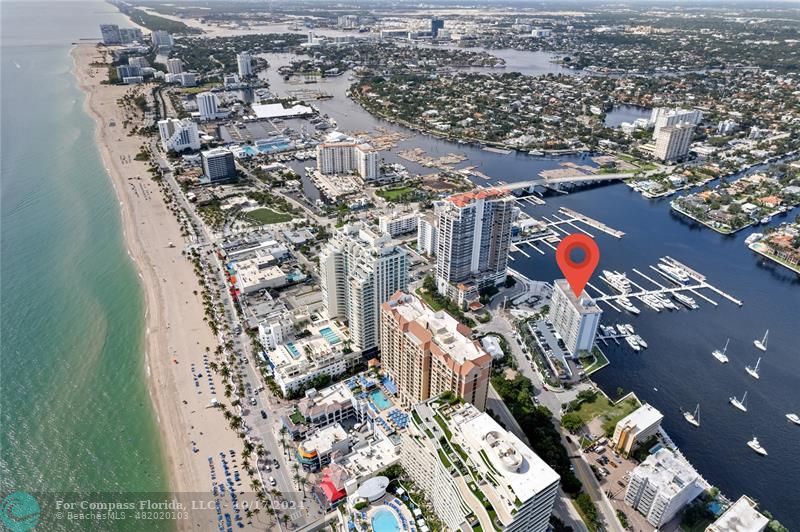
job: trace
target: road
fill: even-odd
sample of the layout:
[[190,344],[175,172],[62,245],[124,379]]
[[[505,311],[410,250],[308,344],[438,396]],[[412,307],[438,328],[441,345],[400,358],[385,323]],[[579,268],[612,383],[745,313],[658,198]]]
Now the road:
[[[303,526],[311,516],[316,520],[321,509],[313,497],[305,496],[292,479],[295,463],[291,458],[291,453],[285,453],[279,442],[279,412],[282,403],[265,390],[260,390],[262,381],[251,346],[251,342],[239,320],[232,297],[228,289],[224,266],[217,257],[214,244],[201,220],[185,197],[172,172],[165,172],[164,178],[175,198],[188,217],[193,229],[195,241],[191,248],[198,250],[204,269],[204,278],[212,293],[215,305],[220,301],[223,305],[223,314],[229,331],[242,330],[240,334],[226,333],[221,327],[219,338],[221,346],[230,341],[233,345],[232,352],[238,354],[236,365],[243,373],[244,380],[253,391],[252,396],[256,398],[256,406],[251,405],[247,397],[239,397],[241,404],[241,416],[247,427],[247,438],[255,445],[261,443],[267,451],[267,456],[278,460],[280,466],[268,472],[258,469],[263,484],[269,493],[271,489],[269,478],[274,478],[276,483],[274,488],[281,492],[284,502],[274,498],[273,502],[278,509],[294,505],[295,511],[288,513],[292,523]],[[160,164],[165,168],[170,168],[169,163],[152,142],[153,153],[158,154]],[[267,413],[267,419],[262,419],[260,412],[263,408]],[[234,396],[238,392],[234,384]]]

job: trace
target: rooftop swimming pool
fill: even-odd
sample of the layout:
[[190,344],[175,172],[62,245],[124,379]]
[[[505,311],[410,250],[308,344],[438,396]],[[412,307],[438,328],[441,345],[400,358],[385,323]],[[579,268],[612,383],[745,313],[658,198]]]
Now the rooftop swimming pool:
[[300,356],[300,352],[292,342],[288,342],[286,345],[287,348],[293,357],[294,358],[299,358]]
[[319,330],[320,333],[331,346],[337,344],[342,341],[335,332],[329,327],[324,327]]
[[392,404],[386,397],[380,389],[373,389],[369,394],[370,398],[380,410],[384,410],[392,406]]
[[397,519],[392,511],[386,508],[381,508],[373,515],[371,522],[374,532],[399,532],[401,529]]

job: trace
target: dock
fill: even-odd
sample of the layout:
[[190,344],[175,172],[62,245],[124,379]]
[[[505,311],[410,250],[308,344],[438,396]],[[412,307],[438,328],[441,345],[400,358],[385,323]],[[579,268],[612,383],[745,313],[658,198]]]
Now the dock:
[[571,209],[564,207],[560,207],[559,212],[576,220],[580,221],[589,226],[597,229],[616,238],[622,238],[625,234],[625,232],[614,229],[599,221]]

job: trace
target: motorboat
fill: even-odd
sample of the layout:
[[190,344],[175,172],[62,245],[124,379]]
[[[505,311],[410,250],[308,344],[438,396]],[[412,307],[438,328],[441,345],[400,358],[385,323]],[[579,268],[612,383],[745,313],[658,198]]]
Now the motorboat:
[[699,308],[695,300],[692,297],[676,292],[672,295],[677,301],[685,306],[690,309],[695,310]]
[[791,422],[797,425],[800,425],[800,416],[794,413],[788,413],[790,414],[786,414],[786,418]]
[[634,336],[627,336],[626,335],[625,340],[632,349],[637,352],[641,350],[641,347],[638,342]]
[[761,445],[757,438],[754,435],[753,439],[747,442],[748,446],[757,453],[763,456],[767,456],[767,452]]
[[673,282],[680,284],[687,284],[691,279],[684,269],[677,266],[664,263],[658,263],[656,267],[661,275]]
[[631,286],[626,274],[615,271],[603,270],[601,278],[613,289],[622,294],[626,294],[630,292],[630,288]]

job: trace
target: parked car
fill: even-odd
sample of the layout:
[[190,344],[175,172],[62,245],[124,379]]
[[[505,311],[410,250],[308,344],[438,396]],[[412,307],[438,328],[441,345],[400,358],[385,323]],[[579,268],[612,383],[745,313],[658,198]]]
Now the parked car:
[[260,412],[262,419],[267,419],[267,414],[265,410],[261,410]]

